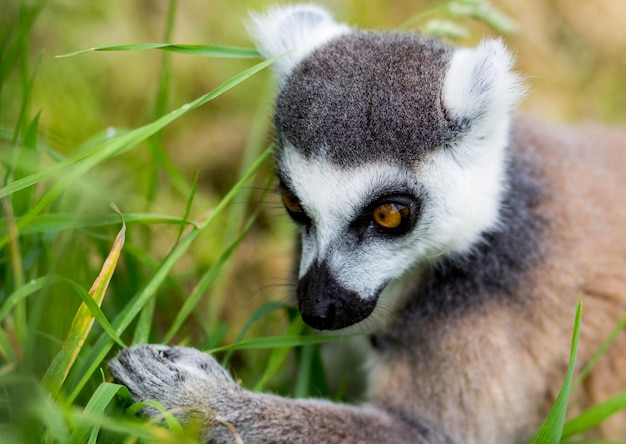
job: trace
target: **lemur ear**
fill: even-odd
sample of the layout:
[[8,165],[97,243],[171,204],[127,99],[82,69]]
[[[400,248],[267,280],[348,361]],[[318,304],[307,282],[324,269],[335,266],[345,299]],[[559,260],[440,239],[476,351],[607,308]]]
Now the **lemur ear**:
[[443,90],[443,104],[449,116],[453,119],[468,125],[472,128],[481,128],[492,119],[508,115],[513,107],[523,95],[525,91],[521,78],[511,70],[514,62],[513,57],[505,47],[501,40],[485,40],[475,48],[461,48],[454,51],[445,79]]
[[310,4],[279,6],[271,8],[264,14],[252,14],[247,28],[259,51],[264,57],[268,58],[287,53],[273,65],[275,75],[279,84],[283,83],[297,64],[315,49],[335,37],[351,31],[347,25],[335,22],[328,11],[318,6]]

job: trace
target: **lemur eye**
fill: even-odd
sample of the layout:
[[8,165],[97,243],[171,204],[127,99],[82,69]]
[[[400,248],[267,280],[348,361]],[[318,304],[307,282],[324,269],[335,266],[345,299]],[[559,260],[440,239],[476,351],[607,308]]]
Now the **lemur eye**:
[[281,192],[283,204],[290,213],[294,214],[298,214],[305,213],[297,197],[287,188],[283,187]]
[[379,226],[386,229],[396,229],[408,221],[409,215],[409,206],[400,205],[395,203],[385,203],[373,209],[372,216],[373,221]]

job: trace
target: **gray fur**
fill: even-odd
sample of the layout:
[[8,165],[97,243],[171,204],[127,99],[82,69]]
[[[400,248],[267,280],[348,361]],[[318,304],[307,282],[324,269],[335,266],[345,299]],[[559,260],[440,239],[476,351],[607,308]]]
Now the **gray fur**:
[[545,200],[546,185],[539,176],[540,167],[539,160],[514,145],[509,147],[509,155],[506,181],[507,190],[502,203],[500,228],[483,233],[482,239],[477,240],[476,247],[466,254],[444,257],[434,263],[430,272],[402,312],[404,316],[420,318],[447,315],[464,312],[486,303],[492,298],[504,298],[509,303],[523,304],[521,297],[528,273],[534,269],[543,266],[544,251],[547,247],[545,236],[548,222],[537,208]]
[[318,49],[296,67],[278,96],[274,118],[279,144],[285,140],[296,146],[308,156],[325,156],[334,163],[352,167],[360,163],[392,160],[405,165],[412,165],[429,150],[439,147],[458,136],[464,123],[448,119],[440,98],[443,77],[450,55],[450,48],[440,41],[413,34],[389,34],[364,32],[350,34],[338,38]]
[[[183,422],[200,424],[204,441],[214,443],[234,443],[237,436],[246,443],[311,443],[322,442],[330,444],[353,443],[411,442],[428,444],[447,443],[445,437],[426,423],[418,421],[406,421],[402,418],[373,406],[356,407],[315,400],[290,400],[266,394],[253,393],[242,389],[211,356],[191,348],[156,345],[138,345],[122,351],[108,366],[114,379],[127,386],[135,401],[158,400],[164,408],[171,411]],[[158,416],[157,410],[151,407],[145,407],[143,413],[150,416]],[[318,424],[314,418],[326,417],[324,424]]]

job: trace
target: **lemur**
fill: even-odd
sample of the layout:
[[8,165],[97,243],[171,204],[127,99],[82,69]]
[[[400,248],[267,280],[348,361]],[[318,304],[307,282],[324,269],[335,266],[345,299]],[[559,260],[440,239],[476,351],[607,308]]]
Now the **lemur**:
[[[317,329],[367,332],[368,388],[364,405],[350,405],[310,399],[292,399],[248,391],[238,385],[213,357],[191,348],[144,344],[125,349],[109,363],[113,378],[127,386],[136,401],[155,399],[179,416],[201,416],[202,437],[208,442],[297,443],[522,443],[529,439],[545,418],[563,381],[569,358],[572,325],[578,298],[582,297],[583,316],[578,365],[584,365],[626,312],[626,131],[588,124],[573,128],[548,125],[513,110],[524,91],[520,77],[512,71],[513,58],[500,40],[485,40],[474,48],[456,48],[436,39],[410,33],[360,31],[335,21],[325,9],[312,5],[280,6],[252,18],[250,29],[261,53],[267,57],[282,55],[273,66],[279,89],[274,110],[277,173],[285,209],[299,228],[302,249],[295,297],[304,322]],[[572,399],[573,413],[626,389],[626,336],[623,332]],[[626,418],[617,416],[603,423],[596,433],[602,437],[626,438]]]

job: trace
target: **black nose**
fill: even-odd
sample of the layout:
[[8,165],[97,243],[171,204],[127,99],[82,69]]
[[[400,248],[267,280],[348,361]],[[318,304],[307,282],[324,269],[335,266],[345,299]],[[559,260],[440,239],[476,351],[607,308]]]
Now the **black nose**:
[[344,328],[360,322],[371,314],[376,304],[376,298],[363,299],[358,293],[344,288],[334,278],[325,262],[313,264],[302,278],[298,281],[297,295],[300,312],[305,323],[319,330],[334,330]]
[[303,321],[308,325],[318,330],[328,330],[342,327],[334,327],[336,318],[334,305],[332,305],[326,310],[321,310],[315,306],[308,306],[304,304],[300,304],[300,310]]

